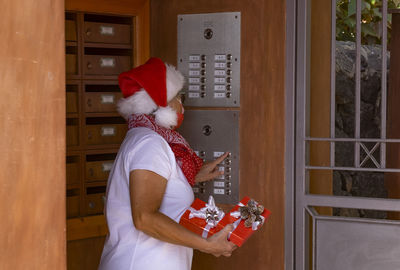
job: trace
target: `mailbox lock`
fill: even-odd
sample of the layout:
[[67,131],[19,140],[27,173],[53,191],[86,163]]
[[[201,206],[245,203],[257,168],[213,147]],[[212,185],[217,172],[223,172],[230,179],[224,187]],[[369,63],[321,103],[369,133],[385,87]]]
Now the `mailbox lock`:
[[229,189],[227,189],[226,192],[227,195],[231,195],[231,190]]
[[205,155],[205,151],[200,151],[200,156],[204,157]]
[[89,36],[92,34],[91,30],[89,27],[86,32],[86,35]]
[[202,63],[201,65],[201,69],[202,67],[203,69],[206,67],[206,63]]
[[231,83],[232,81],[231,77],[228,77],[227,79],[227,83]]
[[205,88],[205,85],[201,85],[201,90],[205,90],[206,86]]
[[201,55],[201,60],[204,61],[206,60],[206,55]]
[[231,93],[227,92],[229,93],[226,93],[226,97],[229,98],[231,97]]
[[213,33],[212,29],[208,28],[204,30],[204,37],[207,39],[211,39],[213,35]]
[[203,92],[200,94],[201,98],[203,98],[207,95]]
[[227,71],[227,75],[230,75],[228,76],[232,75],[232,70],[228,69]]
[[228,84],[226,87],[227,91],[231,91],[232,88],[231,85]]
[[202,77],[201,79],[201,83],[205,83],[206,82],[206,78]]
[[206,71],[205,70],[201,70],[201,74],[203,77],[206,73]]
[[226,159],[225,162],[225,164],[230,165],[231,164],[231,160],[230,159]]
[[232,60],[232,56],[233,55],[229,54],[228,53],[227,58],[230,62]]
[[227,65],[228,68],[231,68],[232,67],[232,63],[230,62],[228,62]]
[[211,126],[207,125],[205,125],[202,130],[202,131],[204,135],[209,136],[212,132]]

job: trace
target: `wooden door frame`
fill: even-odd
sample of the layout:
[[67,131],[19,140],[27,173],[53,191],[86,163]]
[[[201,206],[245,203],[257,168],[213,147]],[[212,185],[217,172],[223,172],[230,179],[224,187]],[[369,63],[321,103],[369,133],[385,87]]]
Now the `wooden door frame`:
[[39,5],[35,0],[16,0],[6,1],[2,4],[3,14],[0,19],[0,28],[5,37],[0,44],[0,71],[2,84],[0,106],[0,126],[2,130],[0,142],[1,148],[0,160],[2,167],[0,174],[0,211],[1,215],[0,230],[0,269],[18,269],[49,270],[66,268],[65,179],[65,147],[65,49],[64,26],[64,0],[42,0]]

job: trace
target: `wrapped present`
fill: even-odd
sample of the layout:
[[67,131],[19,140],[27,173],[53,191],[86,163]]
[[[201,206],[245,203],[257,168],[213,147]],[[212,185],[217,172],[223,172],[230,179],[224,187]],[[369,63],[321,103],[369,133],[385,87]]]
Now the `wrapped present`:
[[189,209],[185,211],[180,220],[179,223],[191,231],[203,237],[203,238],[207,238],[221,230],[224,226],[219,223],[224,218],[225,214],[222,210],[215,205],[214,197],[210,196],[208,202],[208,203],[196,198]]
[[232,223],[234,227],[233,231],[228,236],[229,240],[235,244],[240,247],[258,228],[262,226],[264,222],[269,216],[271,212],[267,209],[262,206],[252,199],[245,197],[228,213],[220,224],[224,226]]

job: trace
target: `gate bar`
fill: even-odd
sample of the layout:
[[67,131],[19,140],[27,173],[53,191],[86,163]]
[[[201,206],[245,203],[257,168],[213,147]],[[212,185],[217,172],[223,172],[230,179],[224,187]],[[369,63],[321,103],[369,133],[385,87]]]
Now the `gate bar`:
[[357,197],[343,196],[338,196],[318,195],[310,194],[303,197],[304,205],[316,207],[320,206],[321,207],[347,208],[360,209],[364,209],[384,211],[400,211],[400,200],[396,199],[376,198]]
[[[383,0],[382,13],[382,43],[381,41],[382,47],[382,65],[381,88],[381,138],[386,140],[386,124],[387,118],[386,114],[387,106],[387,55],[386,57],[387,51],[387,0]],[[382,141],[380,151],[380,160],[381,168],[386,168],[386,143]]]
[[[356,61],[355,80],[356,78],[355,87],[355,128],[354,126],[355,132],[355,138],[358,139],[360,138],[360,105],[361,97],[360,99],[361,77],[361,58],[360,54],[361,46],[361,0],[357,0],[356,5]],[[355,167],[360,167],[360,146],[357,141],[355,144],[355,157],[354,159]]]
[[[335,139],[335,124],[336,98],[335,100],[336,86],[335,82],[336,74],[336,0],[332,0],[331,3],[331,68],[330,81],[331,85],[330,100],[331,98],[330,105],[330,137]],[[330,166],[335,166],[335,142],[331,140],[330,147]]]

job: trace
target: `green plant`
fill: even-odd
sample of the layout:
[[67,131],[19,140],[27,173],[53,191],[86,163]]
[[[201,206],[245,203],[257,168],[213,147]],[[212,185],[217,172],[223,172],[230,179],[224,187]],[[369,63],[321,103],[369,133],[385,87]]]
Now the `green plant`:
[[[381,39],[382,3],[383,0],[361,0],[361,36],[362,44],[381,44]],[[356,37],[356,0],[336,0],[336,39],[343,41],[355,41]],[[388,9],[400,8],[400,0],[388,0]],[[388,13],[388,41],[390,40],[391,20],[391,15]]]

